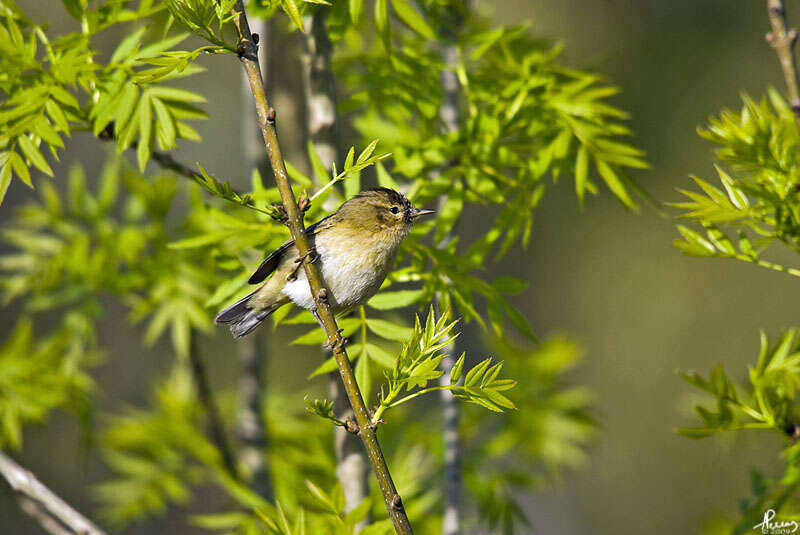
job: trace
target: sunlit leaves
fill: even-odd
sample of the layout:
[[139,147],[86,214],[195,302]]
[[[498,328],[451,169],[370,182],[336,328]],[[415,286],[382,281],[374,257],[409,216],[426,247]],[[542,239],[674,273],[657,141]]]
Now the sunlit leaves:
[[774,429],[784,434],[795,426],[794,399],[800,384],[800,344],[795,328],[784,332],[774,344],[770,345],[765,334],[761,333],[761,345],[756,366],[749,369],[749,384],[743,389],[738,389],[725,373],[721,365],[712,369],[708,378],[693,372],[681,374],[682,378],[695,387],[714,397],[716,406],[711,408],[699,404],[696,409],[702,423],[702,427],[680,428],[679,433],[692,438],[699,438],[734,429]]
[[[169,50],[186,38],[187,34],[171,35],[145,43],[146,26],[131,33],[121,41],[105,65],[97,61],[89,42],[94,33],[110,25],[138,19],[158,11],[164,7],[151,8],[151,2],[142,2],[136,10],[124,9],[121,4],[94,11],[81,8],[76,3],[70,12],[83,19],[82,32],[62,35],[51,40],[42,28],[33,25],[23,17],[7,17],[0,27],[0,41],[3,52],[0,56],[0,88],[8,97],[0,103],[0,202],[14,177],[33,187],[31,169],[52,176],[52,163],[74,128],[85,129],[88,120],[95,135],[115,136],[120,151],[135,145],[140,169],[145,166],[156,145],[163,150],[173,149],[178,138],[199,140],[199,134],[184,121],[205,117],[204,113],[192,104],[204,100],[195,92],[151,84],[197,73],[201,70],[192,63],[201,51],[214,52],[219,48],[206,47],[190,52]],[[156,67],[139,73],[135,69],[149,62]]]
[[216,1],[196,0],[167,0],[166,4],[171,14],[181,23],[194,33],[211,43],[221,48],[236,52],[236,46],[225,42],[222,30],[224,25],[233,20],[234,15],[233,10],[236,0],[220,0]]
[[35,335],[32,323],[27,317],[17,322],[10,336],[0,348],[0,446],[14,448],[22,446],[22,425],[42,422],[51,410],[58,408],[67,408],[80,413],[86,411],[86,398],[93,389],[93,382],[84,369],[87,365],[96,362],[99,356],[87,335],[91,336],[91,328],[87,331],[84,318],[76,313],[57,330],[47,336]]
[[97,486],[94,491],[102,504],[105,517],[114,524],[123,525],[156,513],[162,513],[169,503],[185,504],[192,496],[191,486],[206,476],[204,466],[220,466],[220,455],[205,437],[202,428],[202,410],[196,401],[192,382],[187,368],[178,365],[167,380],[157,386],[151,410],[129,409],[114,418],[104,437],[107,461],[116,474],[111,479]]
[[396,15],[401,20],[410,28],[423,37],[430,39],[436,39],[435,32],[428,23],[407,0],[391,0],[391,4]]
[[731,171],[717,164],[716,169],[722,187],[714,186],[711,182],[693,177],[698,190],[678,190],[687,200],[672,205],[683,211],[682,218],[699,223],[705,230],[705,236],[686,226],[677,227],[683,238],[674,242],[676,247],[689,255],[734,258],[800,277],[800,270],[781,266],[763,258],[762,253],[771,243],[781,243],[796,252],[800,252],[800,201],[795,193],[800,174],[800,160],[797,155],[799,145],[794,115],[777,92],[770,90],[769,97],[756,102],[746,96],[740,113],[725,109],[718,118],[711,118],[709,128],[699,131],[700,135],[718,145],[717,156]]
[[331,421],[335,424],[341,426],[347,425],[336,417],[333,410],[333,402],[328,400],[312,399],[307,396],[304,399],[307,411],[320,417]]
[[[490,410],[497,412],[515,408],[514,404],[502,393],[514,387],[517,381],[499,378],[499,374],[502,368],[502,362],[492,364],[492,359],[488,358],[466,371],[463,384],[452,382],[446,386],[428,387],[429,383],[436,380],[444,374],[439,368],[444,355],[443,350],[452,343],[455,336],[453,329],[457,322],[450,322],[446,313],[435,319],[432,307],[423,326],[418,317],[407,341],[396,358],[394,366],[386,375],[387,383],[381,390],[380,404],[373,417],[373,421],[377,422],[385,411],[431,391],[447,389],[460,399],[480,405]],[[455,368],[455,380],[458,380],[463,368],[463,354]]]

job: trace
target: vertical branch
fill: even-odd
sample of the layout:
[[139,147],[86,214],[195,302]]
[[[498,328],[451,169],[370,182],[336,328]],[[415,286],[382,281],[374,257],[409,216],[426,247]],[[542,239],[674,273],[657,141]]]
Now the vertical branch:
[[298,206],[289,182],[275,127],[276,113],[269,105],[263,86],[257,54],[257,46],[252,37],[242,0],[238,0],[235,7],[236,12],[234,20],[239,36],[239,56],[249,81],[268,157],[270,161],[286,215],[286,223],[295,241],[315,304],[316,313],[326,332],[329,346],[333,349],[333,354],[358,425],[358,433],[363,443],[377,479],[391,520],[398,535],[409,535],[413,533],[400,496],[395,487],[376,437],[375,430],[358,386],[345,348],[345,344],[327,300],[328,290],[323,286],[303,223],[303,215]]
[[798,36],[796,29],[787,29],[787,18],[783,0],[767,0],[768,15],[770,20],[772,31],[766,35],[766,39],[776,52],[784,75],[789,97],[789,103],[794,113],[799,133],[800,131],[800,87],[794,54],[794,45]]
[[[450,390],[443,389],[440,394],[443,416],[444,480],[444,510],[442,528],[442,535],[456,535],[460,534],[461,500],[461,469],[459,427],[459,405]],[[443,44],[441,54],[444,66],[440,78],[442,97],[439,113],[440,119],[447,133],[457,131],[461,121],[461,112],[459,102],[460,87],[455,69],[458,62],[457,34],[462,21],[461,17],[454,9],[445,11],[445,22],[441,29]],[[450,382],[450,371],[455,364],[456,344],[452,341],[446,348],[441,367],[444,372],[439,380],[440,386],[448,386]],[[454,233],[452,229],[437,246],[444,249],[452,240]],[[438,198],[438,207],[440,211],[447,199],[445,195]],[[436,307],[438,312],[440,296],[436,295]]]
[[[326,25],[328,8],[320,7],[304,19],[305,32],[304,43],[303,70],[308,136],[323,165],[330,170],[341,153],[340,134],[336,106],[335,81],[331,66],[332,48]],[[347,512],[357,507],[367,495],[368,461],[358,439],[338,425],[334,430],[334,442],[337,464],[337,477],[343,487]],[[338,373],[332,372],[329,376],[329,394],[335,405],[335,409],[340,419],[345,420],[352,416],[346,395],[340,384]]]
[[104,531],[78,512],[38,480],[35,475],[18,464],[4,453],[0,451],[0,474],[20,497],[20,506],[22,510],[36,520],[44,530],[50,533],[61,535],[65,533],[77,535],[106,535]]
[[238,386],[239,402],[239,412],[237,416],[237,435],[242,444],[239,450],[239,463],[249,475],[252,489],[265,499],[272,498],[272,488],[269,469],[266,459],[267,446],[266,423],[264,419],[264,401],[266,385],[263,372],[264,364],[264,341],[263,336],[253,336],[245,343],[239,345],[238,353],[241,370]]
[[231,477],[238,479],[238,474],[232,449],[216,404],[213,392],[210,386],[206,369],[199,352],[196,334],[192,332],[190,343],[189,357],[193,379],[199,400],[205,410],[208,423],[208,429],[212,441],[220,452],[224,467]]
[[331,65],[332,47],[326,25],[328,8],[322,6],[304,18],[305,28],[303,65],[304,87],[307,110],[307,122],[308,134],[321,160],[329,169],[341,153],[339,129],[337,120],[335,83]]
[[[241,340],[237,346],[237,351],[241,368],[238,385],[239,407],[237,418],[237,435],[241,443],[239,450],[239,463],[250,478],[252,489],[265,499],[271,499],[272,489],[268,464],[266,459],[267,445],[266,423],[264,419],[264,402],[267,386],[264,374],[266,355],[265,331],[261,330]],[[259,137],[259,129],[249,105],[250,97],[249,83],[247,77],[242,75],[242,145],[243,149],[244,177],[249,177],[253,170],[257,169],[263,177],[267,167],[267,161]],[[254,33],[258,34],[262,42],[268,42],[268,22],[257,18],[252,21]],[[265,54],[261,53],[260,61],[266,64]]]

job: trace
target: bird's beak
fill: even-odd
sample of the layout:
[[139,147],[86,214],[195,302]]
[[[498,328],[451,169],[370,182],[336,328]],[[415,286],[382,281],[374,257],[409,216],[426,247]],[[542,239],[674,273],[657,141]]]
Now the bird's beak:
[[435,210],[425,209],[421,209],[416,207],[412,207],[410,215],[412,219],[415,219],[420,216],[425,215],[431,214],[435,213]]

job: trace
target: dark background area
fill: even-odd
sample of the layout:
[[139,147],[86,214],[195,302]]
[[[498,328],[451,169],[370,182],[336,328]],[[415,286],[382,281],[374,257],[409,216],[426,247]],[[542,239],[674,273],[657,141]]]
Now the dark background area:
[[[760,433],[693,441],[674,434],[675,426],[694,424],[692,391],[674,372],[693,368],[704,372],[720,361],[735,379],[743,379],[758,350],[759,328],[773,334],[796,323],[797,284],[791,277],[733,261],[692,259],[682,256],[670,243],[677,236],[673,221],[645,205],[638,215],[626,212],[606,190],[579,210],[570,180],[551,189],[536,216],[530,247],[507,256],[496,270],[531,281],[531,288],[516,299],[538,334],[566,332],[586,348],[585,364],[572,378],[594,389],[599,433],[583,469],[565,474],[554,490],[525,498],[537,533],[558,535],[651,533],[655,534],[696,533],[704,521],[717,514],[736,511],[738,500],[749,492],[749,467],[775,472],[779,464],[775,436]],[[634,176],[659,201],[678,201],[677,187],[689,187],[689,173],[714,180],[711,146],[696,135],[695,128],[723,107],[738,107],[742,90],[760,98],[770,83],[783,90],[777,59],[763,38],[768,26],[764,2],[729,1],[515,0],[494,8],[496,22],[512,24],[528,19],[535,35],[564,41],[567,64],[604,73],[624,90],[613,102],[631,113],[636,144],[647,151],[654,168]],[[229,56],[204,58],[209,72],[196,78],[196,88],[208,96],[209,120],[196,125],[204,138],[203,145],[184,143],[176,156],[186,162],[202,161],[205,168],[236,183],[243,174],[240,152],[242,100],[239,64]],[[153,379],[168,368],[169,348],[164,340],[151,349],[140,347],[141,328],[128,326],[123,308],[110,304],[103,322],[101,344],[108,349],[108,361],[96,371],[101,412],[147,403]],[[76,422],[56,412],[45,425],[27,427],[20,457],[42,480],[84,512],[92,513],[91,485],[105,474],[96,451],[82,448]],[[277,36],[280,57],[274,67],[282,141],[290,160],[303,163],[296,39]],[[318,352],[309,350],[306,360],[269,361],[270,385],[293,394],[299,404],[309,387],[304,378],[318,360]],[[76,134],[56,171],[60,184],[70,164],[82,162],[92,177],[105,159],[108,148],[89,136]],[[232,385],[237,372],[228,335],[222,329],[203,349],[216,386]],[[5,485],[0,486],[0,534],[39,534],[39,527],[22,517]],[[57,0],[21,0],[20,4],[34,20],[50,20],[54,31],[70,28],[72,23]],[[1,208],[0,223],[33,193],[16,181]],[[175,522],[151,523],[129,529],[130,533],[183,533]],[[15,306],[0,310],[2,338],[14,323]],[[800,24],[800,6],[789,3],[789,18]],[[270,338],[276,356],[287,337]],[[467,218],[459,232],[474,234]]]

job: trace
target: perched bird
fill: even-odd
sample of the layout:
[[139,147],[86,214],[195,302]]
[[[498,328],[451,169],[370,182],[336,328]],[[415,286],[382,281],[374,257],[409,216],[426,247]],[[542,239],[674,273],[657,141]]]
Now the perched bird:
[[[435,212],[414,207],[405,196],[391,189],[375,188],[363,191],[341,205],[336,212],[307,228],[306,232],[317,256],[316,262],[324,284],[329,291],[328,300],[334,313],[346,312],[364,303],[377,292],[392,265],[396,252],[417,217]],[[249,279],[250,284],[264,283],[256,290],[219,313],[215,322],[229,325],[234,338],[243,337],[254,329],[273,312],[290,301],[312,312],[316,309],[305,273],[299,262],[299,253],[293,240],[289,240],[268,256]]]

